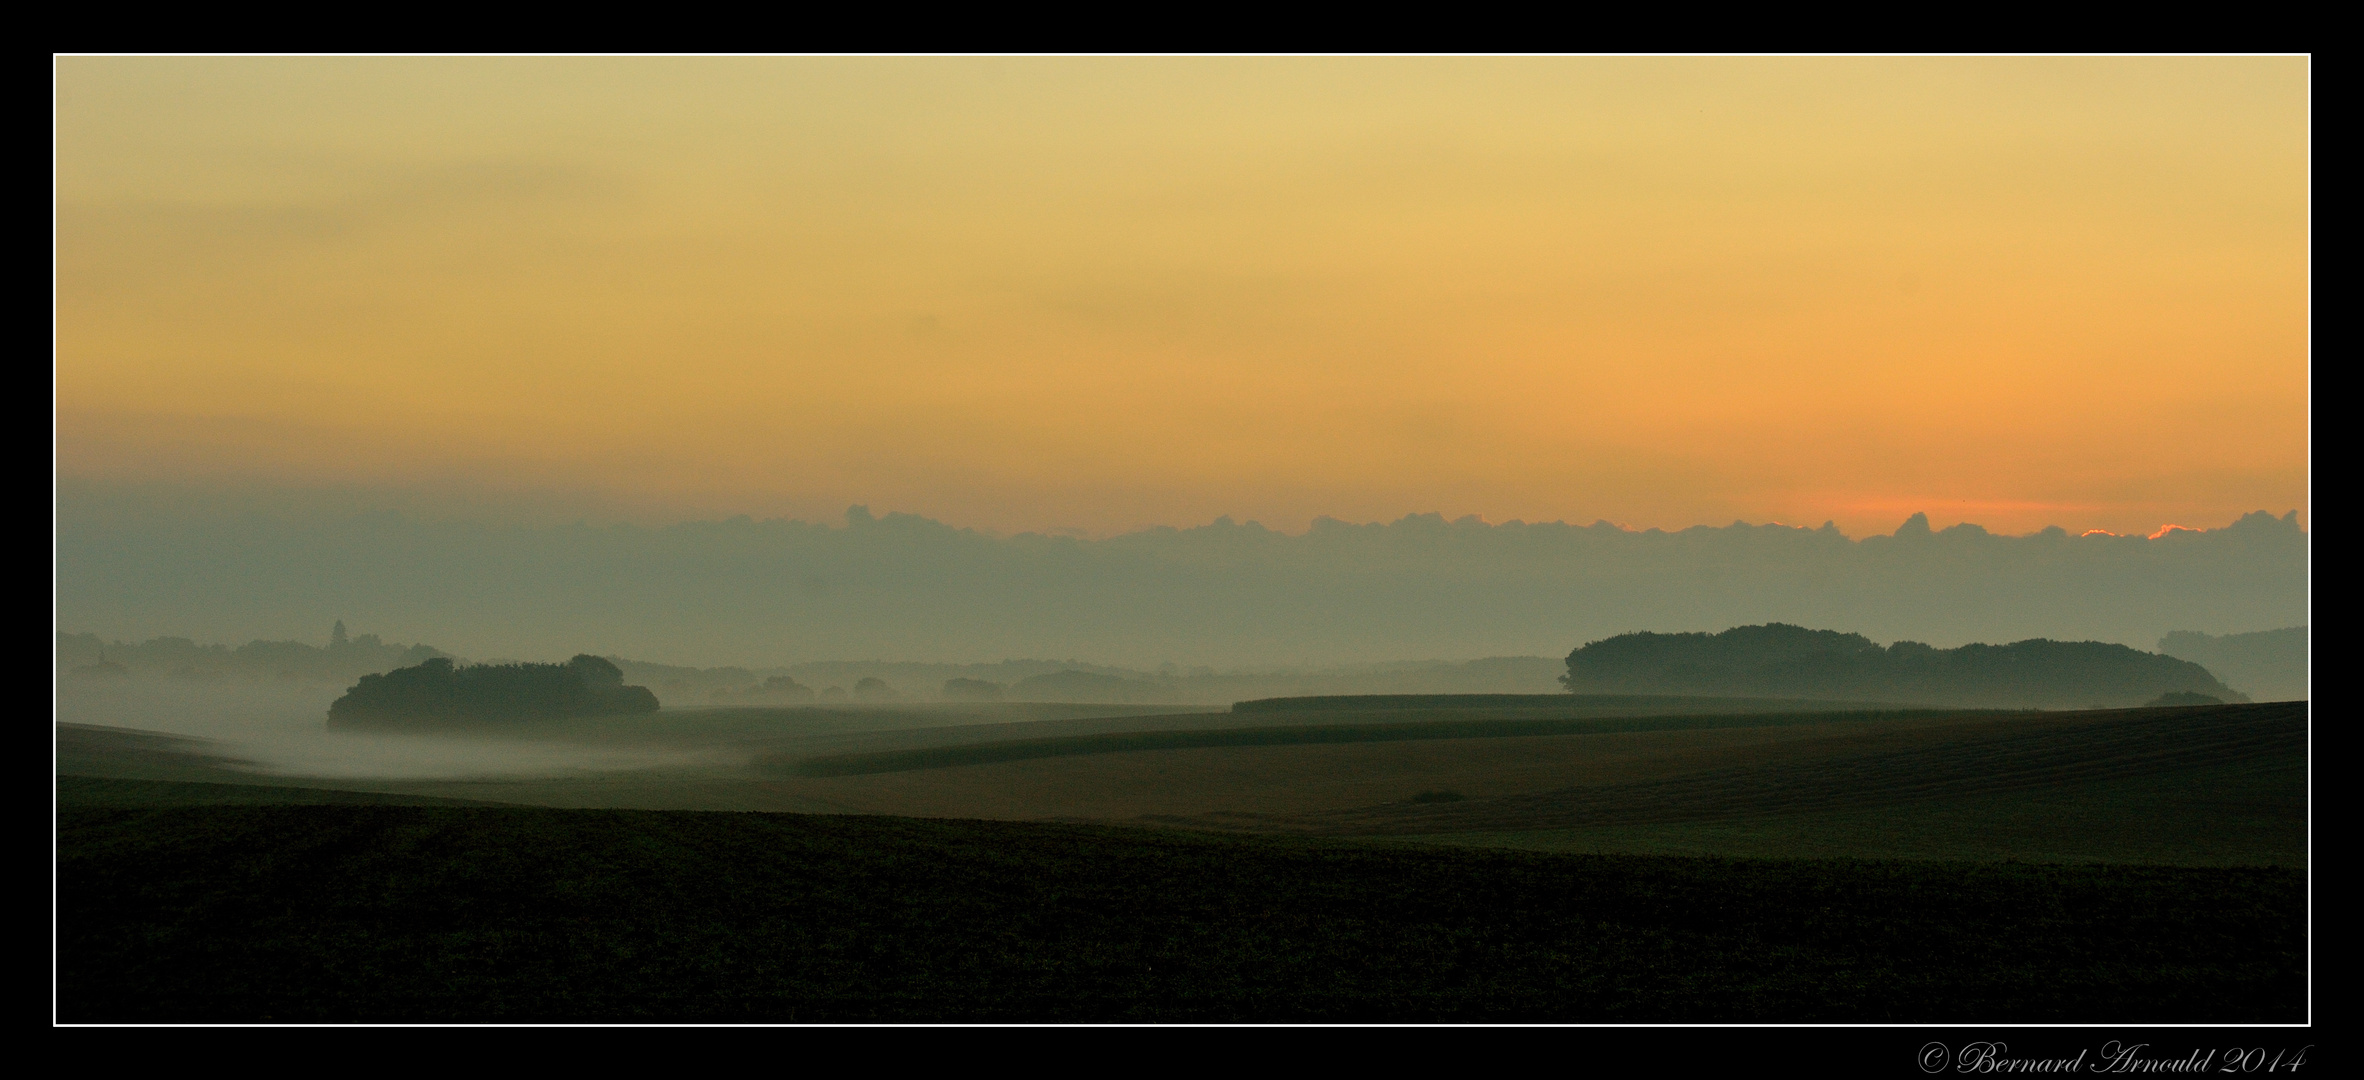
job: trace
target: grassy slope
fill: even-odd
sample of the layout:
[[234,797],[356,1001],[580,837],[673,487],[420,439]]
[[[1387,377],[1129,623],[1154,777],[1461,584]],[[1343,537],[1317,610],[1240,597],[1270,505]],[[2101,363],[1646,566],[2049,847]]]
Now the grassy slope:
[[66,808],[60,814],[60,1018],[67,1020],[542,1020],[1103,1019],[1168,1020],[2296,1020],[2303,1013],[2303,877],[2288,870],[1726,860],[1533,854],[1021,823],[714,813],[362,806]]
[[[797,775],[819,777],[864,775],[1047,758],[1176,749],[1499,738],[1814,725],[1835,722],[1973,715],[1951,710],[1852,711],[1837,713],[1810,713],[1604,717],[1467,717],[1492,710],[1470,709],[1381,710],[1376,715],[1308,710],[1296,715],[1319,722],[1209,730],[1159,730],[966,743],[904,750],[827,755],[778,762]],[[1338,723],[1339,715],[1360,715],[1365,723]]]
[[1823,712],[1903,707],[1893,703],[1841,700],[1652,694],[1537,694],[1463,693],[1459,694],[1364,694],[1281,697],[1239,701],[1230,706],[1233,713],[1268,713],[1284,715],[1308,712],[1347,712],[1368,713],[1407,710],[1436,712],[1491,713],[1510,711],[1531,715],[1614,715],[1647,716],[1683,714],[1732,715],[1763,712]]

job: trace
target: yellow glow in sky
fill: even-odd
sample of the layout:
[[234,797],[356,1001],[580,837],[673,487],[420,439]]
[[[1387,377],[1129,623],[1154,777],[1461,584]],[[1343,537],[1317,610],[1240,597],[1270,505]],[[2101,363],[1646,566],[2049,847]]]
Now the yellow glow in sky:
[[63,58],[57,62],[57,454],[69,479],[589,492],[636,513],[833,517],[851,502],[1000,531],[1201,523],[1223,513],[1295,529],[1317,514],[1372,521],[1420,511],[1661,526],[1773,520],[1885,532],[1915,509],[2004,531],[2221,525],[2246,510],[2307,510],[2308,63],[2304,58],[492,59]]

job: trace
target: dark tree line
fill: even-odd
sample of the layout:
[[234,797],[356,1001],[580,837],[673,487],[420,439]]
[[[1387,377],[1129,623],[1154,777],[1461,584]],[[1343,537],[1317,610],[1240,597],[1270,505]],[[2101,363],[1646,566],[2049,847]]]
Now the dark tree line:
[[2169,693],[2195,693],[2226,701],[2248,700],[2196,663],[2108,643],[2031,639],[2004,645],[1971,644],[1948,650],[1904,640],[1883,648],[1861,635],[1775,623],[1734,628],[1721,633],[1629,633],[1590,643],[1570,653],[1562,685],[1577,693],[1647,693],[1760,696],[1994,707],[2135,706]]
[[433,658],[415,666],[364,676],[329,708],[331,721],[378,720],[469,720],[538,719],[656,712],[659,702],[647,687],[623,685],[621,670],[607,660],[585,653],[564,664],[529,663],[457,666],[448,658]]

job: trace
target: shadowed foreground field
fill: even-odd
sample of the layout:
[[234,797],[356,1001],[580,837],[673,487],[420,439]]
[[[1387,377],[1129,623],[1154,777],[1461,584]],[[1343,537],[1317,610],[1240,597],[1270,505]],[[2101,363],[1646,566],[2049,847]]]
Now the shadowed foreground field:
[[377,805],[166,806],[176,785],[146,781],[112,790],[79,783],[59,815],[59,1017],[64,1020],[808,1020],[2260,1021],[2304,1019],[2304,875],[2293,870],[1584,856],[1032,823],[742,813]]

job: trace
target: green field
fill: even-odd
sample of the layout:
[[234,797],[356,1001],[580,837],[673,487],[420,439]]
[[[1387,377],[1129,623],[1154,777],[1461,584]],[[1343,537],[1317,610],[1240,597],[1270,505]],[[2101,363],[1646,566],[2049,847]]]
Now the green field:
[[[59,1017],[63,1020],[902,1020],[2292,1021],[2305,1018],[2305,877],[2295,870],[1573,855],[1055,824],[772,814],[366,805],[172,805],[174,784],[108,788],[74,783],[59,816]],[[189,785],[187,802],[223,802],[220,787]]]

